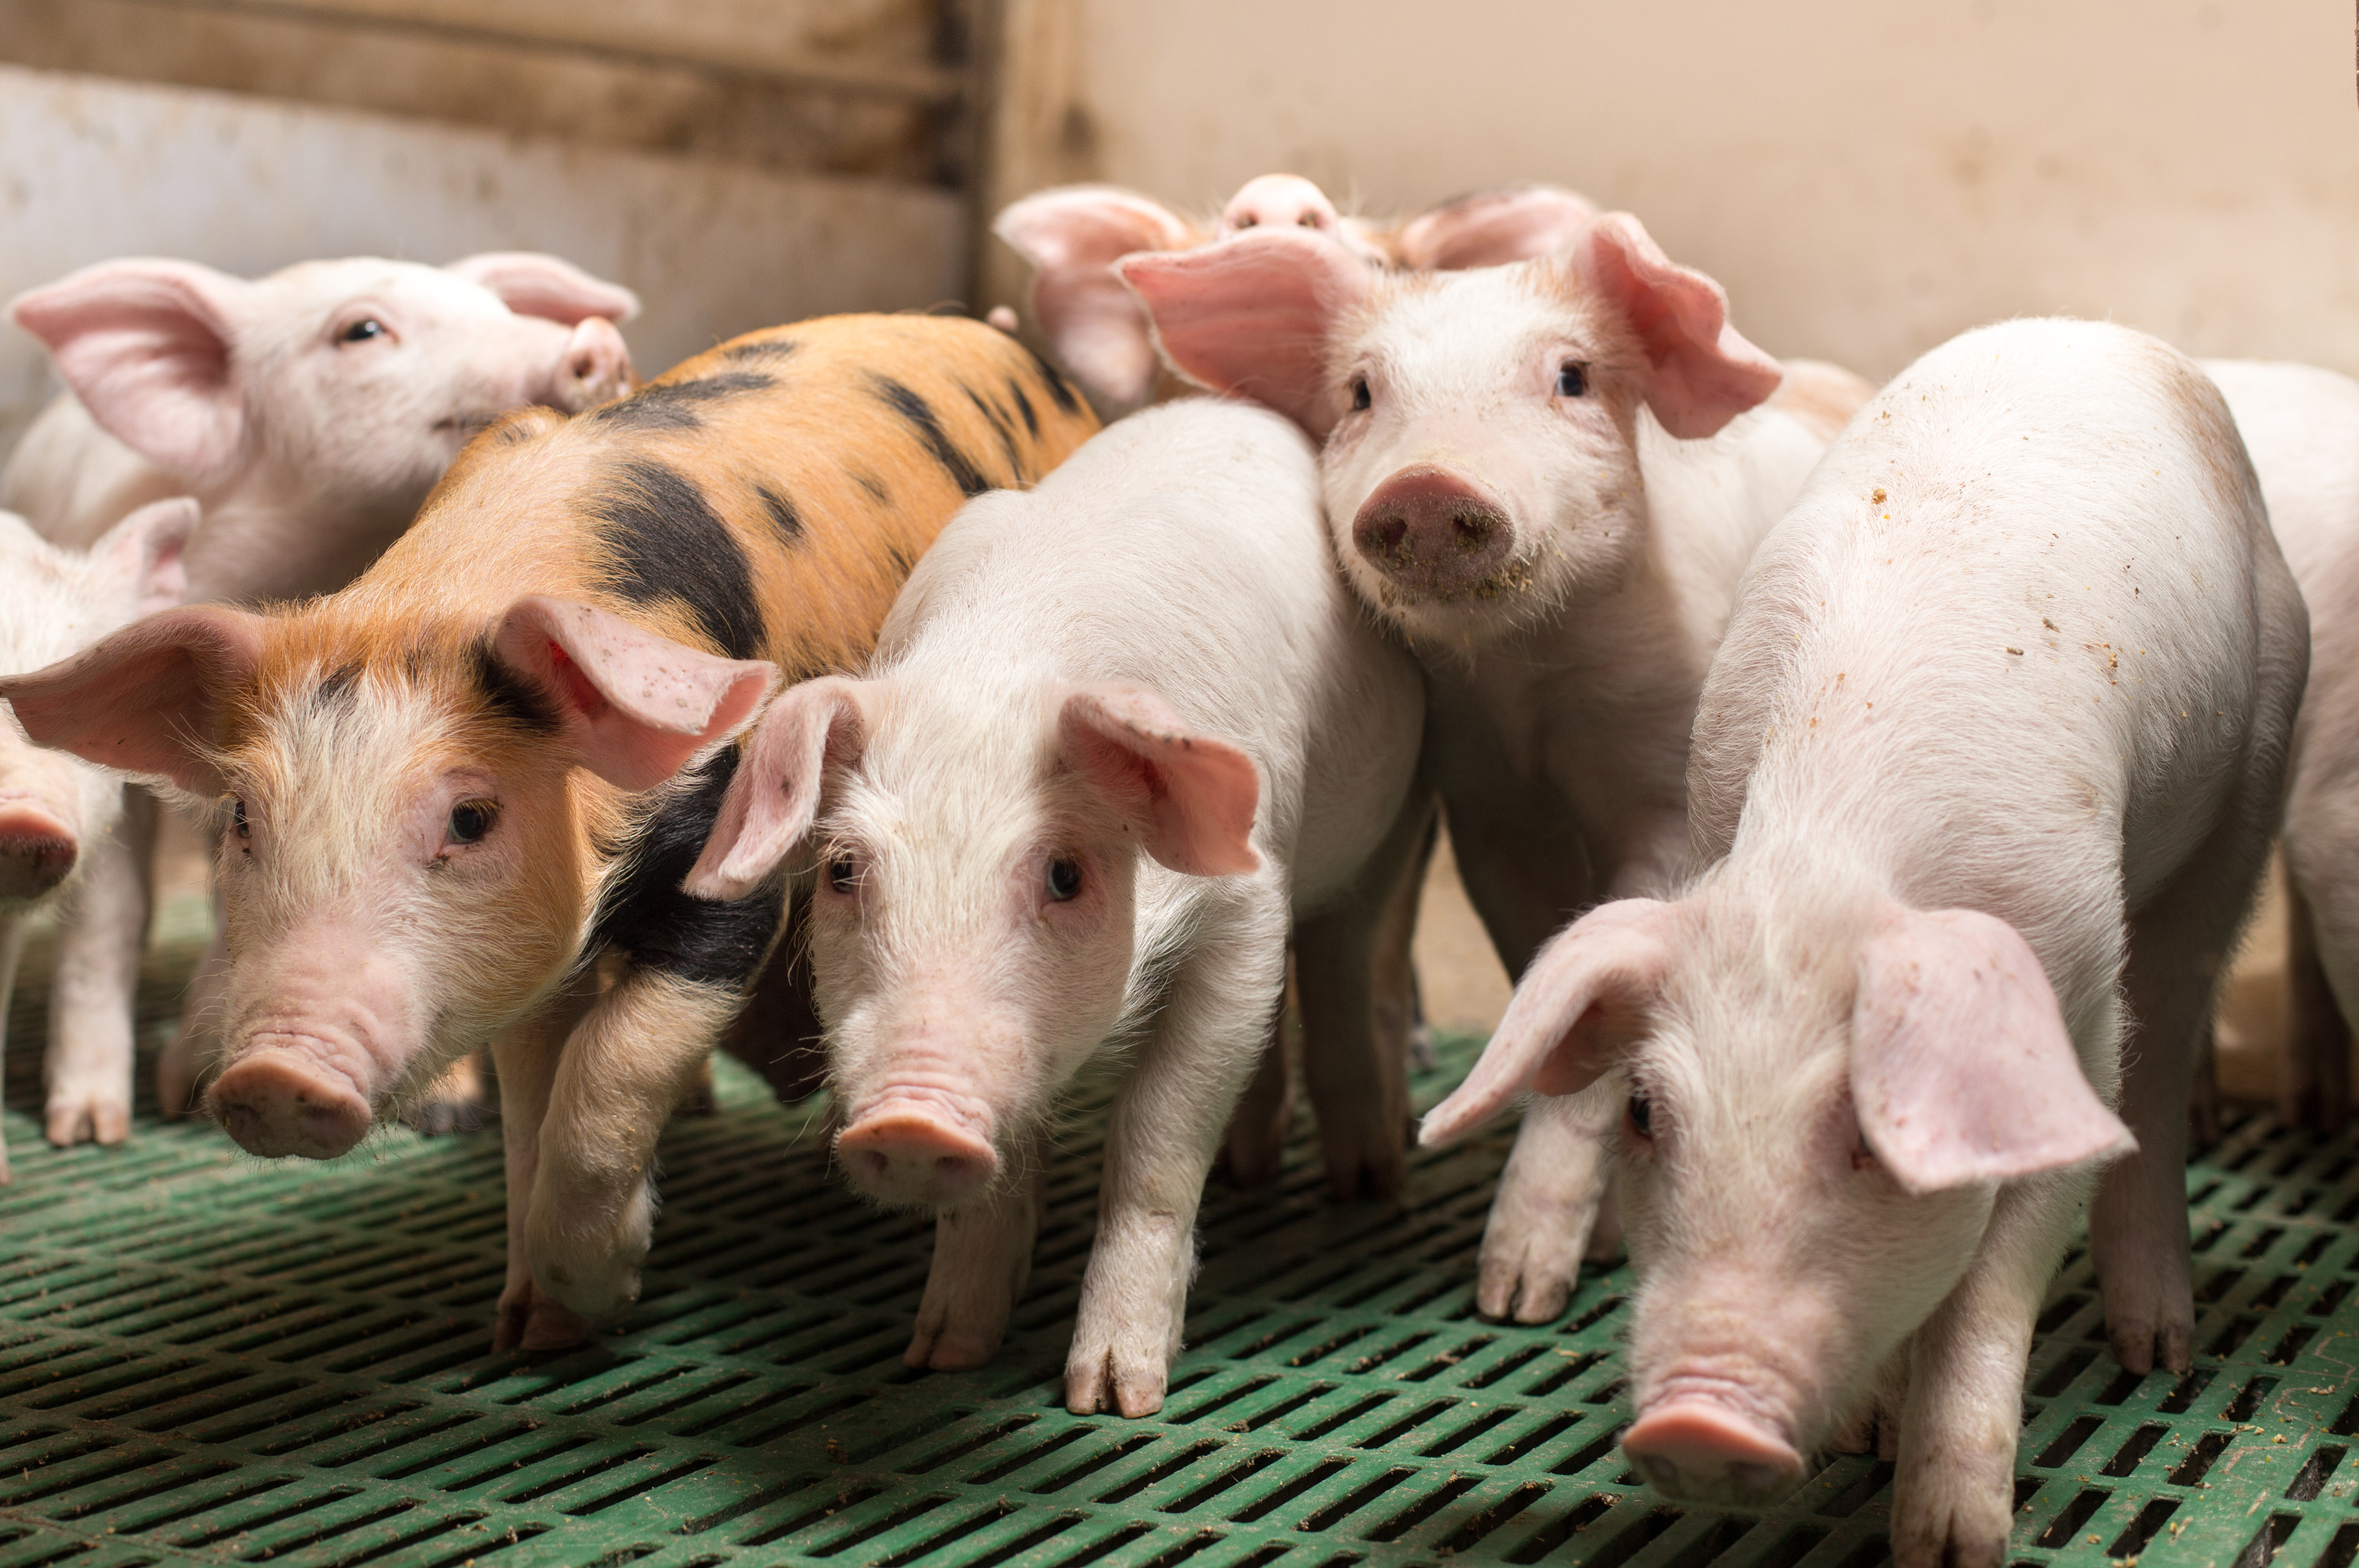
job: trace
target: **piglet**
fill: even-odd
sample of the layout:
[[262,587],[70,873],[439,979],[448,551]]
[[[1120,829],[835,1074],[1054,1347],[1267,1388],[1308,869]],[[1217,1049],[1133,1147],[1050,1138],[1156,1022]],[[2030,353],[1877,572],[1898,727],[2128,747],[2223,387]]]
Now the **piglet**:
[[1415,667],[1370,626],[1334,572],[1319,515],[1314,458],[1299,432],[1263,409],[1191,399],[1136,416],[1096,438],[1030,493],[985,496],[961,513],[909,579],[864,677],[811,681],[781,694],[763,719],[688,887],[703,895],[742,897],[806,854],[821,867],[811,920],[815,987],[842,1126],[834,1149],[855,1186],[880,1202],[936,1211],[937,1249],[907,1361],[942,1368],[978,1366],[995,1351],[1027,1271],[1046,1143],[1062,1092],[1087,1064],[1118,1066],[1097,1223],[1064,1385],[1070,1410],[1142,1415],[1160,1408],[1192,1270],[1194,1217],[1209,1164],[1279,1002],[1291,920],[1305,1026],[1359,1043],[1358,1070],[1334,1075],[1318,1106],[1329,1159],[1400,1160],[1401,1053],[1377,1049],[1368,985],[1385,887],[1419,844],[1423,801],[1412,801],[1421,709]]
[[2223,953],[2263,868],[2307,659],[2307,620],[2226,406],[2194,364],[2158,341],[2114,325],[2027,319],[1965,334],[1920,359],[1858,415],[1756,557],[1702,694],[1690,773],[1701,872],[1675,901],[1611,902],[1579,921],[1538,957],[1475,1071],[1425,1122],[1427,1142],[1455,1137],[1527,1088],[1569,1095],[1617,1071],[1626,1085],[1617,1139],[1630,1245],[1640,1276],[1627,1356],[1635,1419],[1622,1447],[1654,1486],[1681,1499],[1759,1504],[1801,1480],[1812,1452],[1897,1419],[1893,1553],[1902,1564],[1999,1564],[2006,1552],[2023,1371],[2043,1295],[2097,1174],[2126,1200],[2096,1206],[2091,1234],[2116,1346],[2150,1336],[2165,1292],[2187,1303],[2184,1145],[2188,1065]]
[[[126,792],[119,780],[67,754],[32,747],[12,714],[0,728],[0,1040],[30,914],[48,908],[58,914],[57,955],[45,1067],[45,1130],[51,1142],[120,1142],[128,1135],[133,1075],[133,996],[148,905],[140,867],[123,831]],[[21,517],[0,512],[0,676],[37,669],[73,654],[136,617],[179,604],[186,590],[181,555],[200,515],[194,501],[178,498],[147,503],[106,532],[86,554],[44,542]],[[8,1177],[5,1150],[0,1150],[0,1182]]]
[[1342,214],[1316,184],[1297,175],[1260,176],[1241,188],[1212,221],[1192,221],[1136,192],[1108,186],[1074,186],[1045,190],[1009,205],[994,222],[995,232],[1035,268],[1031,306],[1052,352],[1083,385],[1114,409],[1132,408],[1185,387],[1159,378],[1147,315],[1113,269],[1121,257],[1141,252],[1183,252],[1256,232],[1289,232],[1323,240],[1342,254],[1375,269],[1448,270],[1498,265],[1541,255],[1572,243],[1596,215],[1595,207],[1573,192],[1542,185],[1476,193],[1389,226]]
[[[1371,610],[1407,637],[1426,669],[1432,760],[1462,880],[1511,975],[1565,919],[1600,897],[1659,892],[1681,865],[1687,844],[1686,754],[1697,694],[1743,566],[1867,386],[1834,366],[1782,367],[1736,332],[1717,283],[1669,259],[1627,213],[1592,220],[1565,256],[1455,273],[1380,275],[1310,235],[1269,231],[1186,254],[1131,255],[1117,267],[1151,311],[1162,351],[1191,379],[1277,407],[1321,439],[1324,506],[1346,576]],[[1484,1314],[1542,1322],[1564,1309],[1586,1245],[1610,1254],[1619,1239],[1600,1211],[1612,1099],[1538,1107],[1520,1132],[1485,1234],[1476,1300]]]

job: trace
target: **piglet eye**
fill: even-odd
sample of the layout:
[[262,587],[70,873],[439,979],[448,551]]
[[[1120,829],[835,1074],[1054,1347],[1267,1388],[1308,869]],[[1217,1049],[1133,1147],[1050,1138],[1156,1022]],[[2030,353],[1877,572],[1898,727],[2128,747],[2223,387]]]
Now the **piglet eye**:
[[829,884],[833,891],[842,894],[851,894],[855,891],[857,876],[855,864],[850,857],[839,857],[829,861],[826,873]]
[[1632,1094],[1627,1104],[1627,1115],[1631,1128],[1636,1136],[1644,1140],[1651,1140],[1651,1104],[1643,1095]]
[[1372,406],[1372,397],[1368,380],[1364,376],[1356,376],[1352,381],[1353,409],[1357,411],[1369,409]]
[[347,324],[338,335],[338,341],[344,343],[355,343],[373,340],[386,335],[386,329],[380,321],[373,318],[364,318]]
[[495,804],[488,801],[472,801],[460,804],[451,813],[446,830],[446,841],[452,845],[464,845],[477,842],[488,833],[495,821],[497,811]]
[[1556,395],[1564,397],[1576,397],[1583,395],[1588,388],[1585,367],[1578,363],[1567,362],[1561,366],[1556,387]]
[[242,839],[249,839],[251,829],[243,798],[234,798],[233,804],[233,827],[235,836]]
[[1048,897],[1054,902],[1069,902],[1078,895],[1082,885],[1082,870],[1077,861],[1067,859],[1056,859],[1049,862],[1044,881]]

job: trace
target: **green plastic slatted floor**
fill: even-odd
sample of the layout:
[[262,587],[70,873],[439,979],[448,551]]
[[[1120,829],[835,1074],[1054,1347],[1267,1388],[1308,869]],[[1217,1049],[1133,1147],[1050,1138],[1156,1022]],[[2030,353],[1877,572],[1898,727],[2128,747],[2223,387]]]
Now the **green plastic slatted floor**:
[[[1586,1280],[1563,1321],[1530,1330],[1484,1324],[1471,1312],[1473,1255],[1506,1136],[1417,1162],[1405,1213],[1326,1205],[1307,1145],[1272,1191],[1210,1194],[1186,1349],[1158,1419],[1074,1418],[1059,1408],[1057,1380],[1090,1236],[1096,1142],[1083,1131],[1056,1168],[1032,1284],[999,1359],[978,1375],[917,1375],[898,1362],[925,1270],[930,1225],[868,1211],[830,1183],[811,1115],[778,1108],[742,1073],[724,1073],[720,1115],[674,1125],[663,1146],[666,1202],[644,1301],[629,1331],[562,1357],[488,1354],[504,1238],[497,1134],[431,1141],[396,1131],[335,1165],[249,1161],[210,1129],[143,1120],[126,1149],[48,1151],[31,1120],[38,1002],[20,998],[6,1121],[17,1182],[0,1197],[0,1568],[242,1562],[397,1568],[824,1563],[844,1568],[1339,1568],[1470,1561],[1666,1568],[1864,1565],[1884,1559],[1890,1467],[1841,1457],[1767,1514],[1736,1517],[1667,1505],[1633,1482],[1614,1449],[1625,1418],[1615,1348],[1627,1272]],[[2104,1353],[2088,1262],[2076,1255],[2053,1292],[2031,1368],[2017,1476],[2017,1559],[2049,1563],[2349,1564],[2359,1552],[2359,1145],[2319,1143],[2250,1119],[2193,1171],[2202,1354],[2191,1377],[2125,1378]]]

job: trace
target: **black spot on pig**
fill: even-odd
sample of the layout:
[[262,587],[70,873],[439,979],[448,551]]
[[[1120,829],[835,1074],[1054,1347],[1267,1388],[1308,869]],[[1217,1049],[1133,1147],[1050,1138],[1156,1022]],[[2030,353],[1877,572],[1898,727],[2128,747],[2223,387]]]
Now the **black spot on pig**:
[[721,351],[723,358],[734,362],[780,361],[792,356],[801,345],[792,338],[762,338],[731,344]]
[[598,536],[607,549],[603,586],[622,599],[640,606],[676,601],[686,607],[715,648],[732,659],[751,659],[760,651],[763,631],[746,556],[694,481],[668,464],[643,459],[625,462],[590,502],[589,509],[602,523]]
[[1020,384],[1011,377],[1006,383],[1006,388],[1029,434],[1037,438],[1040,428],[1038,415],[1029,397]]
[[755,490],[772,523],[783,538],[789,544],[799,544],[805,528],[791,501],[765,485],[757,485]]
[[890,505],[889,492],[882,480],[873,473],[862,471],[854,475],[855,481],[875,501],[880,505]]
[[997,407],[969,386],[962,389],[967,398],[991,427],[1001,443],[1007,465],[1011,483],[1019,483],[1024,470],[1022,453],[1012,426]]
[[1034,349],[1027,345],[1023,345],[1029,355],[1042,383],[1055,405],[1067,415],[1078,414],[1081,406],[1079,395],[1060,373]]
[[878,396],[907,423],[965,496],[973,497],[991,488],[969,456],[948,438],[932,406],[921,395],[895,379],[876,375],[873,380]]
[[357,663],[341,665],[327,674],[310,694],[310,704],[315,709],[325,711],[350,708],[353,701],[353,691],[364,672]]
[[734,371],[686,381],[651,384],[631,396],[597,409],[592,416],[603,423],[631,429],[692,429],[701,427],[700,406],[735,395],[766,390],[777,384],[771,376],[754,371]]
[[466,655],[473,686],[489,711],[499,719],[535,734],[554,734],[560,730],[561,719],[543,690],[496,658],[493,640],[487,636],[470,644]]
[[738,762],[737,749],[726,745],[671,785],[663,802],[639,824],[629,842],[620,847],[623,863],[604,888],[589,951],[616,950],[637,967],[665,971],[692,981],[740,989],[749,984],[769,950],[785,915],[785,879],[743,900],[715,903],[682,892],[680,885],[702,852]]

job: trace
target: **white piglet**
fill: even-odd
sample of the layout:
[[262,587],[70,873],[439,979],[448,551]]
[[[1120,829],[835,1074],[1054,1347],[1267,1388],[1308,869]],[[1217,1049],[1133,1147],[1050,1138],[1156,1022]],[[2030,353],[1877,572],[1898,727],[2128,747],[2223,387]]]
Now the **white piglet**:
[[[5,703],[0,705],[0,1040],[4,1040],[9,996],[33,913],[56,912],[59,926],[45,1070],[45,1132],[52,1142],[119,1142],[128,1135],[133,1075],[133,995],[147,908],[139,863],[122,834],[125,789],[118,778],[68,755],[31,746]],[[0,674],[20,674],[55,664],[143,613],[179,604],[186,590],[181,555],[199,517],[194,502],[179,497],[143,506],[103,535],[87,554],[50,546],[16,515],[0,512]],[[7,1178],[5,1150],[0,1150],[0,1182]]]
[[[1373,609],[1408,639],[1426,669],[1432,741],[1430,756],[1465,887],[1511,975],[1567,919],[1600,897],[1658,892],[1686,856],[1686,752],[1697,694],[1744,565],[1867,386],[1832,366],[1782,367],[1735,332],[1712,279],[1670,262],[1626,213],[1585,223],[1564,257],[1463,272],[1383,276],[1308,235],[1264,232],[1192,252],[1130,256],[1118,268],[1149,308],[1162,351],[1189,377],[1278,408],[1321,439],[1324,504],[1348,579]],[[1477,1300],[1484,1314],[1538,1323],[1562,1312],[1599,1210],[1610,1097],[1542,1103],[1525,1119],[1482,1244]],[[1598,1226],[1597,1250],[1619,1247],[1612,1225]]]
[[2028,319],[1965,334],[1918,361],[1858,415],[1756,558],[1702,696],[1690,775],[1701,873],[1675,901],[1622,900],[1588,914],[1540,953],[1467,1084],[1427,1119],[1428,1142],[1457,1135],[1528,1088],[1564,1095],[1618,1067],[1628,1084],[1618,1138],[1630,1247],[1640,1275],[1627,1357],[1635,1419],[1623,1450],[1656,1486],[1682,1498],[1760,1503],[1802,1479],[1809,1453],[1880,1434],[1898,1458],[1891,1545],[1900,1564],[2000,1564],[2006,1553],[2024,1369],[2043,1294],[2106,1158],[2091,1233],[2115,1347],[2131,1367],[2187,1364],[2186,1086],[2212,980],[2263,869],[2307,658],[2307,620],[2225,405],[2193,363],[2155,340],[2107,324]]
[[46,538],[84,547],[136,505],[162,496],[195,495],[206,514],[187,558],[192,600],[245,602],[332,591],[358,574],[404,529],[462,445],[508,410],[538,403],[573,413],[631,391],[636,380],[615,323],[637,312],[636,297],[549,255],[497,252],[436,267],[373,257],[301,263],[252,282],[179,260],[132,259],[101,263],[14,299],[10,318],[47,345],[68,388],[37,420],[0,474],[0,505],[22,513]]
[[1410,808],[1422,710],[1415,666],[1375,630],[1337,577],[1321,523],[1313,454],[1285,421],[1245,405],[1196,399],[1136,416],[1095,438],[1029,492],[998,492],[971,503],[929,551],[895,606],[866,677],[812,680],[784,692],[765,714],[689,889],[734,896],[805,850],[819,868],[811,925],[815,987],[842,1126],[835,1149],[854,1184],[880,1201],[938,1212],[936,1252],[908,1359],[913,1366],[974,1367],[993,1354],[1028,1269],[1045,1143],[1064,1090],[1093,1058],[1118,1066],[1095,1238],[1065,1379],[1069,1408],[1140,1415],[1160,1408],[1191,1275],[1194,1218],[1209,1164],[1279,1003],[1291,921],[1303,1011],[1335,1056],[1356,1045],[1361,1061],[1311,1078],[1329,1159],[1398,1160],[1406,1098],[1399,1052],[1377,1049],[1368,980],[1384,889],[1419,846],[1423,812]]

